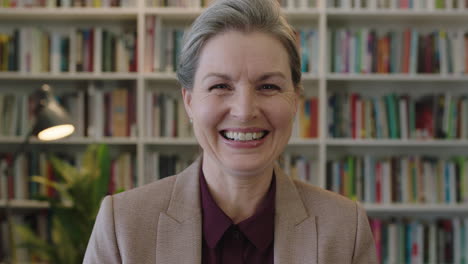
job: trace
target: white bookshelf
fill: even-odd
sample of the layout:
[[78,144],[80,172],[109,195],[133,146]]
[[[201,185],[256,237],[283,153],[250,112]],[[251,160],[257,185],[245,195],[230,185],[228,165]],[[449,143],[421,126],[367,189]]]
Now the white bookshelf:
[[400,148],[409,147],[429,147],[433,148],[442,147],[468,148],[468,140],[415,140],[407,139],[409,140],[399,139],[336,139],[328,139],[326,144],[330,146],[353,146],[357,147],[361,146],[380,147],[402,147]]
[[326,77],[328,81],[362,81],[395,82],[417,82],[421,83],[426,82],[464,82],[468,81],[468,77],[460,74],[444,74],[446,75],[438,74],[379,74],[349,74],[333,73],[329,73]]
[[[47,202],[32,200],[11,200],[10,202],[10,206],[15,209],[45,209],[49,208],[49,204]],[[5,208],[6,206],[6,201],[4,200],[0,200],[0,209]]]
[[[326,162],[332,152],[339,152],[342,148],[358,150],[362,148],[386,150],[403,153],[409,148],[416,152],[420,149],[439,148],[455,149],[468,152],[468,140],[433,140],[427,141],[405,140],[360,140],[327,138],[327,95],[331,89],[338,89],[341,84],[350,85],[364,83],[377,89],[381,85],[397,87],[401,83],[408,83],[423,86],[427,83],[448,83],[464,87],[468,82],[468,75],[408,74],[340,74],[328,72],[327,52],[327,34],[329,25],[348,23],[360,25],[374,21],[386,23],[390,21],[397,26],[407,22],[415,24],[427,21],[433,24],[440,20],[446,25],[460,26],[468,21],[468,11],[464,10],[441,11],[385,10],[364,10],[360,9],[344,10],[333,8],[325,8],[325,0],[321,0],[318,8],[296,9],[285,9],[286,15],[293,25],[310,25],[318,30],[320,44],[319,65],[321,66],[317,74],[303,73],[303,82],[306,93],[310,93],[319,97],[319,137],[315,139],[302,139],[292,138],[287,148],[288,151],[303,152],[317,160],[318,165],[314,171],[320,186],[325,187]],[[111,82],[126,81],[132,83],[136,92],[136,99],[138,136],[130,138],[72,138],[55,142],[45,143],[32,140],[32,145],[86,145],[92,143],[105,143],[115,147],[125,146],[133,148],[137,159],[138,183],[143,183],[145,167],[145,155],[148,149],[154,150],[159,148],[182,147],[197,147],[196,139],[162,138],[149,138],[144,134],[145,110],[145,94],[148,89],[158,89],[158,85],[171,86],[178,89],[174,72],[143,72],[145,56],[145,19],[150,16],[160,17],[165,25],[170,25],[191,22],[202,12],[202,8],[168,8],[146,7],[144,1],[138,0],[135,7],[111,8],[0,8],[0,23],[6,21],[8,25],[33,23],[37,20],[72,24],[76,21],[89,23],[124,24],[131,24],[137,30],[138,48],[138,73],[61,73],[57,74],[47,73],[24,73],[0,72],[0,82],[16,83],[27,82],[37,84],[30,89],[36,88],[43,82],[67,83],[84,82]],[[445,206],[433,205],[412,205],[408,207],[374,205],[366,206],[369,211],[408,212],[429,211],[442,214],[447,210]],[[0,144],[15,145],[21,142],[23,138],[0,138]],[[464,207],[452,207],[456,211],[464,212]],[[59,90],[60,86],[56,85],[55,89]],[[439,91],[444,91],[442,85]]]
[[369,215],[393,215],[397,214],[405,216],[417,216],[421,214],[430,215],[428,216],[434,215],[438,217],[445,216],[465,215],[468,209],[468,205],[456,205],[434,204],[363,204],[364,208],[365,208]]
[[[33,145],[68,145],[66,144],[73,145],[86,145],[96,143],[101,143],[111,145],[133,145],[138,142],[138,138],[134,137],[125,138],[121,137],[105,137],[101,138],[75,137],[68,138],[49,142],[45,141],[41,141],[34,138],[30,139],[30,144]],[[4,144],[18,144],[25,140],[21,137],[0,137],[0,141]]]
[[86,73],[82,72],[78,73],[29,73],[7,72],[0,72],[0,80],[29,80],[46,81],[51,80],[74,81],[80,81],[101,80],[105,81],[130,80],[136,81],[139,76],[137,73]]
[[345,10],[338,8],[328,8],[326,12],[328,17],[331,19],[351,19],[355,18],[366,19],[403,19],[415,21],[427,20],[429,18],[445,21],[454,21],[467,20],[468,10],[413,10],[391,9],[379,9],[373,10],[359,9]]
[[71,19],[78,20],[86,20],[90,19],[95,20],[135,20],[139,12],[137,8],[117,7],[110,8],[72,7],[66,8],[62,7],[52,8],[44,8],[37,7],[33,8],[0,8],[0,17],[4,20],[16,20],[21,19],[30,21],[41,20],[47,17],[48,20],[67,20]]

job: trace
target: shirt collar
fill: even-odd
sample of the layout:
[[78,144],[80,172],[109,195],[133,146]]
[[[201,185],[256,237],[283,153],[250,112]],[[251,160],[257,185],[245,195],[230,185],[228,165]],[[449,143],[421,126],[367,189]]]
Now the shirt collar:
[[[267,248],[273,240],[274,236],[274,223],[276,186],[275,175],[273,175],[269,189],[265,197],[253,215],[238,224],[239,229],[251,243],[255,245],[256,248],[263,250]],[[203,234],[208,246],[214,249],[226,231],[233,223],[231,219],[221,210],[214,200],[208,188],[207,182],[201,169],[200,170],[200,178],[199,176],[202,209],[203,215]]]

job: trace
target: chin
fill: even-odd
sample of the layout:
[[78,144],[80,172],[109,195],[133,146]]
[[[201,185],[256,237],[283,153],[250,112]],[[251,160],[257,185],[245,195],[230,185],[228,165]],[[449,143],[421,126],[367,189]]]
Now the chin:
[[266,169],[274,167],[273,166],[273,162],[263,161],[252,161],[252,159],[242,160],[243,159],[238,159],[236,160],[232,160],[227,163],[224,164],[224,167],[229,170],[232,174],[245,175],[260,174],[264,173]]

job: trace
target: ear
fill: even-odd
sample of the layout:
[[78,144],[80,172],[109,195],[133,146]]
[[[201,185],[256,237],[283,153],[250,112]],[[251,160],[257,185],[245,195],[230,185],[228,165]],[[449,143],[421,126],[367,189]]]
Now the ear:
[[182,88],[182,95],[185,108],[187,114],[189,118],[192,118],[192,112],[191,108],[192,94],[188,89],[184,88]]

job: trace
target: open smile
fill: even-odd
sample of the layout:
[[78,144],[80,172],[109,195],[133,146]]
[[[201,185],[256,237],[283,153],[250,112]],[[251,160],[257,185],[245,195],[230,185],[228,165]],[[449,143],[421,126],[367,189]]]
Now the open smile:
[[247,141],[251,141],[260,140],[264,138],[268,135],[269,131],[267,130],[258,131],[254,132],[243,132],[235,131],[224,130],[220,131],[220,133],[225,139],[233,141],[240,141],[238,142]]

